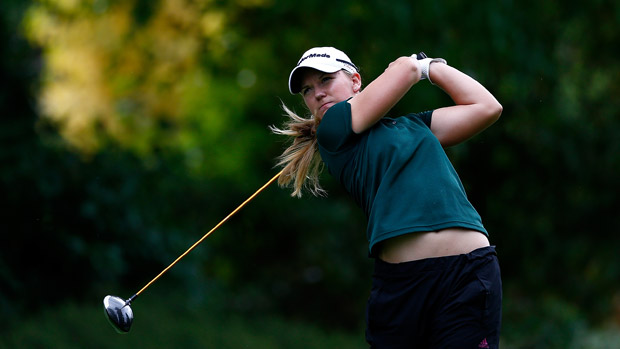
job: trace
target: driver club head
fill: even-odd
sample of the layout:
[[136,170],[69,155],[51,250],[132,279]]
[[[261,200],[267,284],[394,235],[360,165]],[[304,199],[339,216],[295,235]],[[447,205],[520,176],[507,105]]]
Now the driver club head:
[[117,332],[123,334],[129,332],[133,321],[133,312],[130,306],[130,302],[116,296],[107,295],[103,300],[104,310],[107,316],[107,319]]

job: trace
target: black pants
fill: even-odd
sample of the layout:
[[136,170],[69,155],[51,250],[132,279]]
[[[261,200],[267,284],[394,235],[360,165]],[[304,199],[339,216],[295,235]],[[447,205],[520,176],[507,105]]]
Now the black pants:
[[478,249],[468,254],[427,259],[403,263],[393,264],[376,259],[371,293],[367,306],[367,322],[366,339],[372,348],[387,348],[391,349],[408,348],[497,348],[499,344],[499,337],[501,322],[501,303],[502,295],[500,271],[495,248],[492,246]]

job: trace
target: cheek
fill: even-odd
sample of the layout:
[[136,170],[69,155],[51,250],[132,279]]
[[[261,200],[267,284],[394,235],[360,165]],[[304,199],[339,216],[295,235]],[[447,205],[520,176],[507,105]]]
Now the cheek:
[[310,107],[310,99],[304,96],[303,99],[305,104],[309,109]]
[[316,105],[315,101],[311,98],[304,98],[304,104],[305,104],[307,109],[313,114],[314,114],[316,106]]
[[347,85],[342,85],[338,90],[337,96],[339,100],[344,100],[354,95],[355,92],[353,84],[345,84]]

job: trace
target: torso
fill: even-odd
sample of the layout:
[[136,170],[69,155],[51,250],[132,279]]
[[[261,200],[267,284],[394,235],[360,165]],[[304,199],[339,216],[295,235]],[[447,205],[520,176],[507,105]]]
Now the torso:
[[480,216],[469,201],[459,177],[438,140],[430,129],[432,111],[407,115],[396,118],[384,118],[369,130],[361,134],[352,132],[350,104],[345,101],[335,105],[328,110],[317,129],[317,137],[320,154],[331,175],[338,179],[346,190],[363,210],[368,219],[367,236],[369,243],[369,256],[380,257],[380,241],[388,241],[383,243],[383,255],[386,260],[403,261],[465,253],[489,245]]
[[389,239],[380,243],[379,258],[388,263],[398,263],[428,258],[449,256],[453,255],[466,254],[476,249],[489,246],[489,240],[483,233],[473,230],[458,228],[450,228],[438,231],[406,234]]

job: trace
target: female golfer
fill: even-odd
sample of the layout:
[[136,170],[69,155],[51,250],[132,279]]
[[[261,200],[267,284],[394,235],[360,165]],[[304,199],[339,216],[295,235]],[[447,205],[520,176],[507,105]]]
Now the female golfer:
[[[368,302],[366,339],[372,348],[498,348],[501,317],[501,281],[499,267],[494,247],[489,245],[488,234],[477,212],[468,200],[463,187],[443,148],[463,142],[493,124],[502,113],[502,106],[481,84],[439,58],[401,57],[392,62],[382,74],[364,88],[357,68],[345,53],[332,47],[316,47],[304,53],[289,77],[289,89],[292,94],[300,93],[311,115],[304,119],[283,106],[290,119],[282,129],[272,128],[275,133],[291,136],[293,141],[280,157],[279,165],[285,166],[279,184],[293,187],[293,195],[300,196],[302,189],[307,188],[317,196],[323,193],[318,181],[322,160],[331,175],[335,177],[363,210],[368,218],[367,235],[370,256],[376,260],[371,292]],[[454,105],[390,119],[384,116],[415,84],[424,79],[441,88],[452,98]]]

